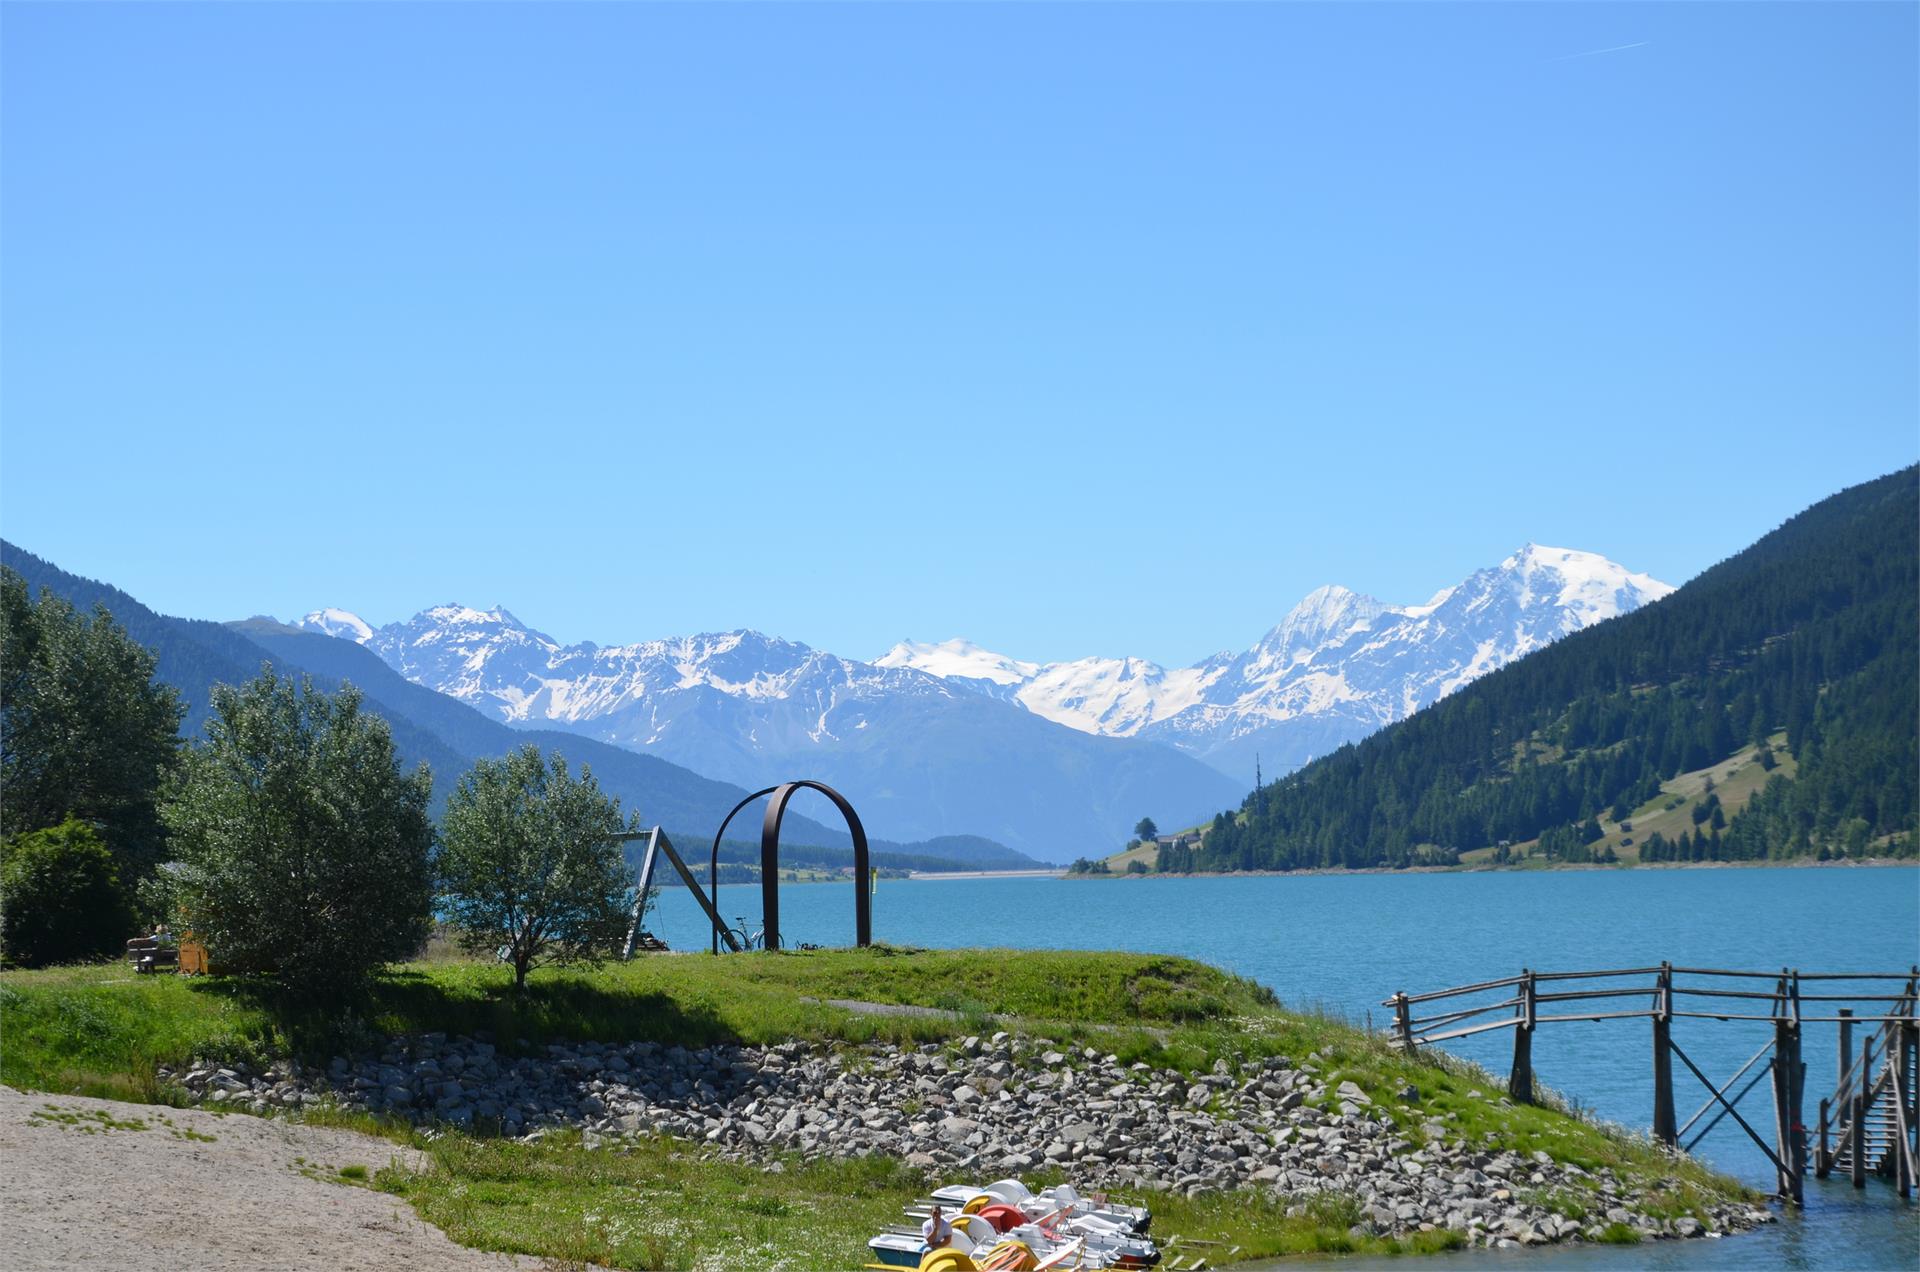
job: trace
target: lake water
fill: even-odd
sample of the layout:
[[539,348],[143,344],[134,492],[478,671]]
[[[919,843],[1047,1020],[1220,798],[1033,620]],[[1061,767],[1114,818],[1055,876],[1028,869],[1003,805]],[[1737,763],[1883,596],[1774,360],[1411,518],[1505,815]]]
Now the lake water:
[[[875,940],[921,946],[1120,949],[1189,955],[1259,980],[1294,1006],[1318,1006],[1384,1027],[1390,1016],[1379,1002],[1400,989],[1413,993],[1540,970],[1675,964],[1724,968],[1894,971],[1920,962],[1920,870],[1904,867],[1702,869],[1088,880],[988,879],[881,882],[874,903]],[[1807,1210],[1755,1235],[1652,1246],[1448,1255],[1437,1266],[1487,1268],[1920,1268],[1920,1203],[1902,1203],[1890,1186],[1875,1179],[1861,1192],[1837,1178],[1808,1181]],[[1645,1020],[1539,1025],[1533,1047],[1537,1078],[1609,1120],[1644,1131],[1651,1123],[1650,1028]],[[850,944],[853,934],[851,885],[784,886],[781,903],[786,943]],[[1723,1081],[1772,1035],[1767,1023],[1676,1020],[1673,1038],[1715,1081]],[[1765,1191],[1773,1186],[1771,1165],[1728,1118],[1695,1152]],[[1837,1037],[1831,1025],[1807,1025],[1803,1037],[1808,1123],[1836,1080]],[[666,889],[652,925],[676,950],[706,947],[705,918],[682,889]],[[1448,1047],[1503,1074],[1512,1052],[1509,1034],[1498,1032]],[[721,887],[720,912],[759,924],[759,888]],[[1676,1104],[1683,1122],[1707,1094],[1676,1062]],[[1772,1123],[1766,1081],[1739,1108],[1765,1134]]]

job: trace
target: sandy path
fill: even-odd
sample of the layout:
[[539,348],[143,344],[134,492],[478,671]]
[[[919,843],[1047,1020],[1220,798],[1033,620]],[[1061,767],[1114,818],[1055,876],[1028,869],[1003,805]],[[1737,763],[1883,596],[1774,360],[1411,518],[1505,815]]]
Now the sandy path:
[[[315,1177],[358,1163],[370,1173],[396,1159],[413,1164],[418,1155],[387,1141],[355,1133],[239,1114],[229,1115],[66,1096],[27,1094],[0,1085],[0,1266],[14,1272],[191,1268],[199,1272],[260,1272],[295,1269],[334,1272],[405,1268],[419,1272],[502,1272],[539,1267],[539,1263],[464,1249],[418,1218],[404,1201],[369,1189]],[[146,1128],[113,1127],[108,1121],[141,1122]]]

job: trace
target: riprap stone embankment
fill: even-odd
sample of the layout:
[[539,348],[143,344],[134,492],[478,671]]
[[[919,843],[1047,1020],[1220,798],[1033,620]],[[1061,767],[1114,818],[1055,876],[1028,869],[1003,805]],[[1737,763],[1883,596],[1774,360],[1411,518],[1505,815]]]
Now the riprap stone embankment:
[[616,1149],[621,1137],[667,1135],[778,1170],[784,1153],[894,1156],[945,1181],[976,1181],[1056,1167],[1084,1187],[1186,1192],[1258,1188],[1294,1200],[1329,1191],[1354,1197],[1359,1227],[1390,1236],[1441,1228],[1461,1231],[1472,1244],[1498,1246],[1596,1239],[1622,1225],[1649,1239],[1741,1230],[1772,1219],[1765,1209],[1735,1202],[1676,1217],[1608,1169],[1591,1172],[1538,1151],[1525,1156],[1457,1136],[1446,1117],[1428,1120],[1412,1087],[1377,1101],[1351,1082],[1335,1081],[1319,1055],[1217,1064],[1198,1077],[1040,1039],[998,1033],[943,1045],[832,1047],[803,1043],[690,1049],[653,1043],[551,1045],[532,1055],[506,1055],[485,1038],[393,1038],[381,1054],[337,1059],[323,1071],[287,1063],[262,1072],[203,1063],[159,1074],[202,1100],[272,1113],[320,1103],[508,1136],[537,1137],[571,1127],[590,1144]]

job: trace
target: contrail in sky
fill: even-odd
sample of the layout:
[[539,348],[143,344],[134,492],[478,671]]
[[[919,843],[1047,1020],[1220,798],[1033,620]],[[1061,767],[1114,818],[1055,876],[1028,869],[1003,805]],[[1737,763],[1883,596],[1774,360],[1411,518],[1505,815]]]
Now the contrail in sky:
[[1628,44],[1579,52],[1549,59],[1549,61],[1571,60],[1619,52],[1647,46],[1650,41],[1642,41]]

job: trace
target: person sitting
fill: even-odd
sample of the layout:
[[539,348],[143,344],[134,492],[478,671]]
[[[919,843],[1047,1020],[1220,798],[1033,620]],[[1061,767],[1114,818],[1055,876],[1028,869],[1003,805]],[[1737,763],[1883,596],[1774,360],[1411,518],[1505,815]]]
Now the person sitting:
[[952,1238],[952,1226],[943,1216],[941,1208],[937,1205],[933,1205],[929,1218],[922,1224],[922,1234],[928,1249],[937,1249],[950,1245]]

